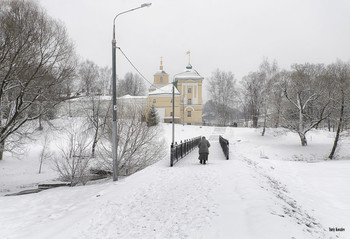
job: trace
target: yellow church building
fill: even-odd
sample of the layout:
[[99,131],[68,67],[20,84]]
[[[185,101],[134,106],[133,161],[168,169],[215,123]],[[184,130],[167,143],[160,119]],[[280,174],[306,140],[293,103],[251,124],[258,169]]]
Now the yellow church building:
[[[175,87],[174,88],[174,122],[177,123],[198,125],[202,125],[202,82],[204,78],[194,69],[190,63],[183,72],[174,75],[173,79]],[[169,74],[166,73],[163,68],[163,63],[161,59],[160,70],[154,74],[154,81],[149,90],[147,103],[148,107],[154,106],[156,109],[161,122],[169,123],[172,122],[173,106],[172,102],[173,98],[173,86],[172,82],[169,82]]]

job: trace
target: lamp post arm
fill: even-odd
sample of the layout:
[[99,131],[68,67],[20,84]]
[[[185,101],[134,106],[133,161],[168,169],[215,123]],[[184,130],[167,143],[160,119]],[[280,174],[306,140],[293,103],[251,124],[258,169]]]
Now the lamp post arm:
[[143,4],[139,7],[134,8],[123,12],[119,13],[114,17],[113,22],[113,40],[115,40],[115,22],[117,17],[121,15],[129,12],[134,11],[141,8],[150,6],[150,3],[145,3],[147,4]]

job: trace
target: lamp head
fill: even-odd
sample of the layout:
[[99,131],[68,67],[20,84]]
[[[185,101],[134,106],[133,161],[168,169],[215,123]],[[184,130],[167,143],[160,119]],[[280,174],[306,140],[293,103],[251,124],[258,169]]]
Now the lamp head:
[[140,6],[143,7],[149,7],[153,4],[151,3],[144,3]]

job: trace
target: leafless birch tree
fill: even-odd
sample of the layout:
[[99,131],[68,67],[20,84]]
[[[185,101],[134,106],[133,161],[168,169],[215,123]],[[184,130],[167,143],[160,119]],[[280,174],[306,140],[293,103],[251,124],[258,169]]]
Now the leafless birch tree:
[[267,127],[267,120],[270,114],[271,116],[272,114],[272,102],[274,95],[275,97],[274,90],[275,88],[273,87],[277,79],[278,70],[278,66],[276,61],[275,61],[271,63],[266,59],[265,58],[260,66],[260,71],[263,75],[262,80],[263,80],[262,84],[263,88],[262,97],[262,108],[264,120],[263,125],[262,136],[264,136],[266,127]]

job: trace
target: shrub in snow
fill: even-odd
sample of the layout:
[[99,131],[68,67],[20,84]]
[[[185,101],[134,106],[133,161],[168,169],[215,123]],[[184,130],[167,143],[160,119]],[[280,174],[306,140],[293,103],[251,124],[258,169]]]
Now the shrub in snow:
[[54,168],[59,174],[61,180],[70,182],[73,186],[79,183],[85,184],[88,180],[89,163],[90,161],[88,146],[89,146],[88,139],[89,138],[87,132],[83,127],[72,124],[65,129],[63,136],[63,140],[59,147],[59,153],[55,155],[54,160]]
[[[159,133],[159,127],[148,127],[146,122],[142,121],[143,109],[135,105],[118,105],[118,117],[117,134],[118,146],[117,153],[119,173],[121,175],[129,175],[146,167],[163,158],[165,154],[165,143],[158,137]],[[104,156],[104,160],[100,166],[104,169],[112,170],[113,166],[112,157],[112,131],[110,127],[109,130],[108,137],[105,139],[103,144],[104,148],[103,154]],[[109,118],[108,126],[112,125],[111,120]]]

